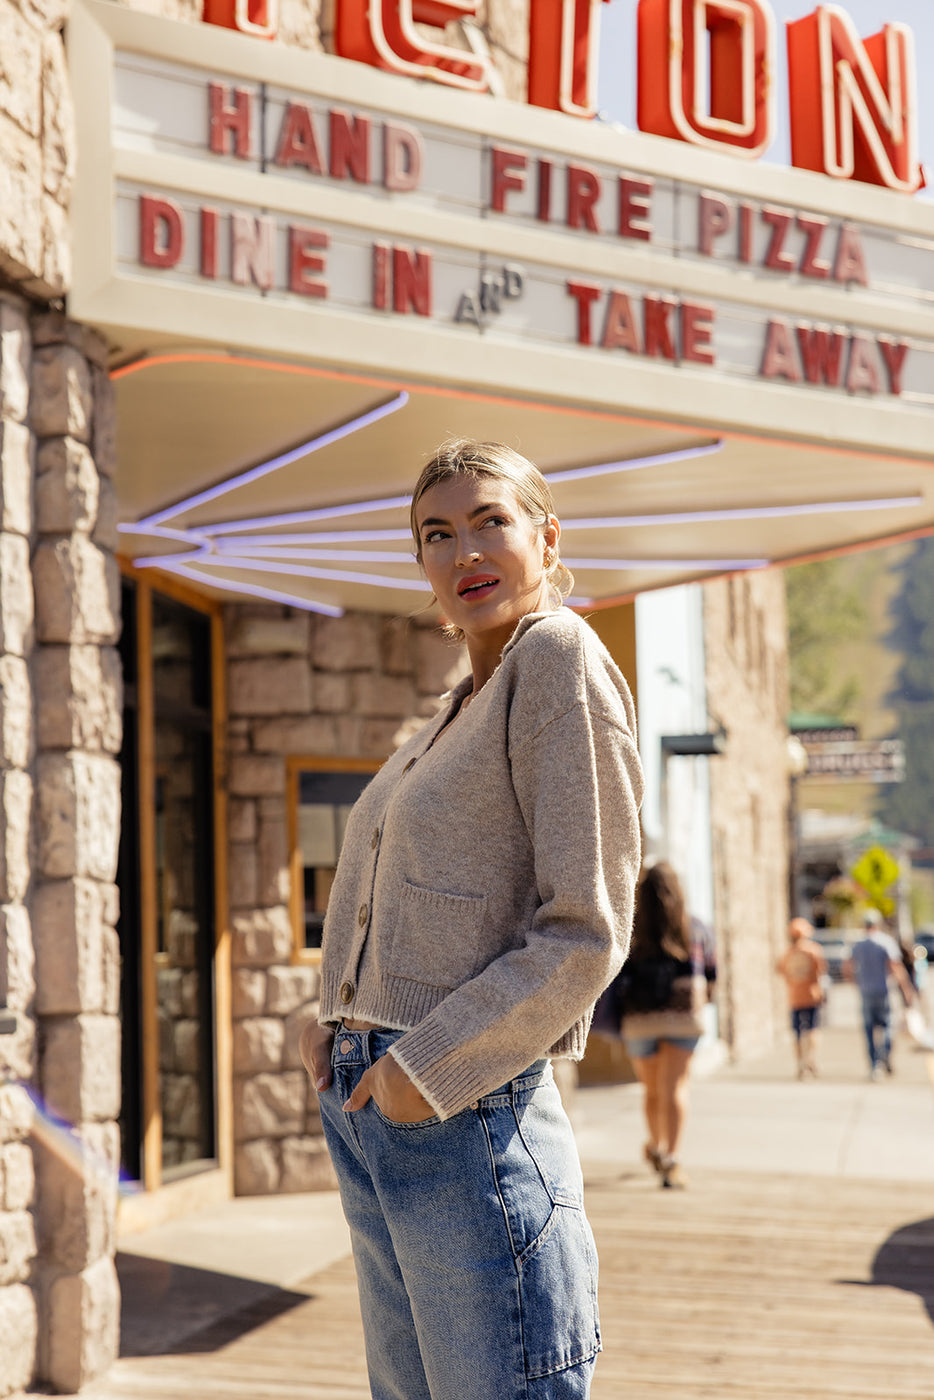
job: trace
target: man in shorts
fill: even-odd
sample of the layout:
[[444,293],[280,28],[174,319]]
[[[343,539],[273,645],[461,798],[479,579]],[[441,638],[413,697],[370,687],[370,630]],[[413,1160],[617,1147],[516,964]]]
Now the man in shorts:
[[789,947],[777,962],[777,971],[785,979],[796,1049],[798,1078],[817,1077],[816,1058],[820,1010],[824,997],[822,978],[826,975],[827,965],[820,945],[812,939],[813,929],[809,922],[802,918],[794,918],[788,928]]

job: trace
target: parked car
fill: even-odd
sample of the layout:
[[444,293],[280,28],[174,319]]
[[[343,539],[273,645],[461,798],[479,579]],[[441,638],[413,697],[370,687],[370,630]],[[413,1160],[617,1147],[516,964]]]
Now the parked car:
[[919,945],[924,948],[928,963],[934,967],[934,930],[925,928],[914,933],[914,945]]

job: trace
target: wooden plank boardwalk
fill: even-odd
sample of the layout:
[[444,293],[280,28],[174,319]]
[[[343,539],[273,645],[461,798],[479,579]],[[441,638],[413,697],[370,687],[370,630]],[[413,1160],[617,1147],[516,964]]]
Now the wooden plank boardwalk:
[[[601,1254],[601,1309],[605,1348],[597,1369],[592,1400],[933,1400],[934,1387],[934,1191],[920,1185],[698,1170],[686,1192],[662,1192],[646,1172],[585,1163],[588,1206]],[[123,1357],[106,1379],[81,1393],[88,1400],[369,1400],[352,1264],[345,1258],[288,1292],[271,1288],[183,1341],[168,1355]]]

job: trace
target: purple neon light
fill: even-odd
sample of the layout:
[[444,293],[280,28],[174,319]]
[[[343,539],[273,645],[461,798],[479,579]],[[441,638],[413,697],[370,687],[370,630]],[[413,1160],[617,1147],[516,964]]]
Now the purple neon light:
[[271,536],[259,535],[240,535],[218,538],[215,543],[217,553],[238,552],[243,545],[248,547],[270,545],[353,543],[411,540],[411,532],[407,529],[379,529],[375,530],[319,532],[307,534],[296,533],[292,534],[286,533]]
[[208,577],[202,572],[184,564],[173,563],[171,559],[163,559],[152,563],[167,571],[200,583],[205,583],[220,590],[255,597],[264,601],[279,603],[332,617],[342,617],[346,611],[341,607],[306,599],[299,596],[270,589],[258,584],[229,581],[212,575]]
[[231,555],[213,559],[218,567],[237,567],[259,572],[286,573],[296,576],[364,584],[385,588],[427,592],[431,592],[430,585],[423,581],[347,571],[324,569],[292,564],[286,572],[277,562],[253,559],[247,556]]
[[699,458],[720,452],[725,447],[725,440],[721,439],[706,445],[646,456],[641,458],[623,459],[587,467],[573,468],[545,474],[547,482],[554,483],[615,473],[622,473],[690,459]]
[[768,518],[781,518],[823,513],[893,509],[920,504],[924,498],[919,494],[907,497],[843,502],[824,502],[783,506],[770,506],[636,516],[566,519],[563,523],[564,530],[577,529],[620,528],[659,524],[697,523]]
[[199,534],[196,530],[175,528],[156,525],[148,525],[141,521],[134,524],[119,523],[116,530],[121,533],[142,535],[175,540],[188,543],[194,542],[205,537]]
[[182,501],[144,518],[143,524],[158,525],[184,512],[214,500],[238,487],[250,484],[273,472],[338,441],[352,433],[363,429],[405,406],[410,396],[403,391],[390,400],[285,453],[281,454]]
[[384,498],[339,506],[319,508],[307,511],[286,513],[218,523],[202,528],[215,536],[233,533],[245,528],[272,528],[278,525],[297,524],[338,517],[408,507],[412,496],[408,494],[403,496]]
[[[597,570],[614,571],[643,568],[654,569],[696,567],[706,570],[751,570],[766,567],[770,561],[764,558],[718,559],[695,557],[676,559],[638,558],[619,559],[593,557],[589,558],[566,558],[562,561],[570,568],[577,570]],[[410,564],[414,562],[412,554],[402,551],[338,550],[299,549],[274,545],[248,547],[239,552],[242,558],[287,561],[343,562]],[[224,562],[225,555],[213,555],[215,562]]]
[[411,565],[415,560],[412,552],[396,551],[301,549],[271,545],[265,546],[252,546],[239,550],[227,550],[214,555],[215,562],[224,563],[232,552],[240,557],[255,559],[273,559],[285,561],[390,563]]

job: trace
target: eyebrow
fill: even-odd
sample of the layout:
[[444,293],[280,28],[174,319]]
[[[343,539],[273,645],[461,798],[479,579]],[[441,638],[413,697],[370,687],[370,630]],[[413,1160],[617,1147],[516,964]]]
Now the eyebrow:
[[[479,515],[491,510],[497,510],[505,512],[507,507],[499,503],[493,502],[491,503],[481,504],[470,512],[467,518],[472,519]],[[419,529],[423,529],[428,526],[449,525],[450,521],[446,519],[434,517],[429,517],[420,522]]]

